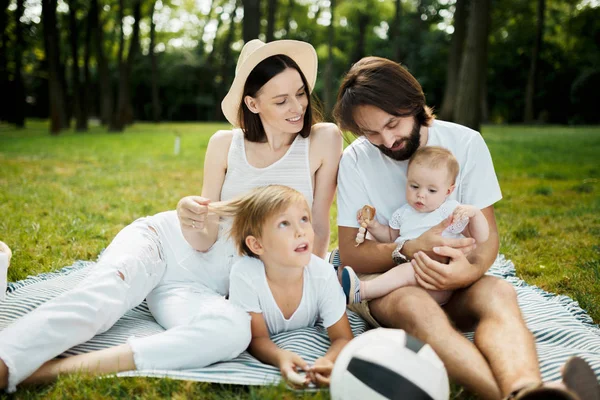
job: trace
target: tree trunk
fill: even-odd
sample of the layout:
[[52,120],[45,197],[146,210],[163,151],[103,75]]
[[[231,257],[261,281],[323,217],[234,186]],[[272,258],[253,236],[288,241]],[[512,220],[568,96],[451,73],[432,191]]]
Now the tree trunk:
[[104,43],[103,24],[100,19],[100,11],[98,5],[98,0],[91,0],[90,5],[90,12],[93,20],[92,25],[95,53],[98,66],[99,89],[100,95],[100,120],[103,125],[108,126],[111,122],[113,118],[113,100],[112,87],[109,75],[108,64],[104,51]]
[[15,112],[14,119],[17,128],[25,128],[25,93],[22,72],[22,57],[24,46],[24,41],[22,29],[22,24],[20,23],[20,19],[24,11],[24,0],[17,0],[17,8],[15,14],[15,18],[16,28],[15,32],[16,38],[16,42],[14,56],[15,67],[14,82],[15,93],[14,102],[15,100],[14,108]]
[[333,87],[334,72],[333,69],[333,52],[335,37],[334,20],[335,22],[335,0],[330,0],[330,11],[331,17],[330,24],[328,28],[328,55],[325,73],[324,91],[325,113],[328,119],[331,115],[334,100]]
[[[8,47],[7,44],[7,9],[9,4],[9,0],[0,0],[0,93],[8,93],[8,69],[6,56]],[[7,120],[9,115],[8,108],[9,99],[5,96],[0,96],[0,121]]]
[[64,99],[63,86],[61,79],[61,71],[59,49],[59,38],[57,28],[57,20],[56,16],[57,0],[42,0],[42,14],[45,44],[45,56],[48,60],[49,80],[50,129],[52,135],[59,134],[61,130],[66,128],[67,122]]
[[538,71],[538,64],[539,56],[543,40],[545,6],[545,0],[538,0],[537,9],[537,22],[535,42],[533,47],[530,67],[526,89],[525,107],[524,114],[524,120],[527,124],[533,122],[534,118],[534,102],[535,88]]
[[460,70],[459,81],[459,85],[454,120],[458,123],[479,131],[481,122],[481,98],[484,67],[487,63],[487,45],[489,32],[490,8],[490,0],[479,0],[471,2],[470,14],[468,18],[468,28],[466,44]]
[[151,61],[151,79],[152,101],[152,111],[153,121],[156,123],[160,122],[161,107],[160,105],[158,85],[158,73],[157,58],[156,54],[154,50],[155,46],[155,24],[153,18],[156,1],[152,6],[150,17],[150,44],[149,53]]
[[352,60],[353,63],[359,60],[365,56],[365,50],[366,36],[368,25],[370,21],[369,15],[358,12],[358,18],[357,16],[358,26],[358,35],[356,43],[356,47],[354,55]]
[[242,0],[244,10],[243,27],[243,39],[245,43],[249,42],[251,40],[258,38],[260,33],[260,22],[261,18],[260,7],[260,0]]
[[[235,30],[235,20],[234,22],[235,11],[238,6],[238,1],[236,0],[234,8],[231,14],[229,25],[229,29],[222,48],[223,59],[220,71],[221,80],[217,87],[216,94],[217,95],[216,104],[220,102],[225,95],[226,89],[229,87],[232,80],[229,75],[229,65],[231,61],[231,46],[233,42]],[[215,119],[218,120],[222,119],[222,113],[220,107],[215,107]]]
[[[121,36],[119,52],[120,63],[119,72],[119,90],[118,103],[114,126],[110,130],[122,132],[125,126],[133,121],[133,114],[131,105],[130,86],[130,78],[132,66],[138,50],[139,44],[139,24],[141,16],[141,0],[136,0],[134,4],[134,22],[127,59],[123,59],[124,37],[121,26]],[[119,15],[123,15],[122,7]],[[120,4],[123,5],[123,0],[120,0]]]
[[82,111],[82,120],[83,124],[82,126],[84,131],[88,131],[88,125],[89,111],[90,107],[88,94],[91,92],[90,75],[89,65],[91,49],[91,42],[93,19],[92,13],[88,9],[88,13],[86,19],[86,29],[84,50],[83,81],[83,89],[81,93]]
[[[219,18],[217,18],[217,26],[215,32],[215,36],[213,40],[212,46],[212,50],[210,52],[207,57],[206,64],[207,68],[210,69],[216,70],[216,68],[213,68],[213,62],[214,64],[215,55],[219,52],[215,49],[217,49],[218,43],[217,44],[218,33],[222,24],[222,20],[219,16]],[[202,83],[203,79],[201,79]]]
[[440,119],[445,120],[453,120],[454,110],[456,102],[460,65],[462,59],[466,34],[467,10],[468,0],[457,0],[455,5],[454,22],[454,31],[451,40],[451,46],[448,61],[446,84],[441,109],[439,115]]
[[84,121],[83,110],[83,105],[81,97],[82,93],[80,83],[79,55],[78,48],[78,42],[79,34],[77,25],[76,10],[76,0],[71,0],[68,2],[69,8],[70,50],[71,50],[72,64],[73,99],[73,109],[76,122],[76,130],[80,132],[86,130],[86,122]]
[[285,30],[286,32],[286,36],[289,36],[291,31],[291,23],[292,19],[293,11],[295,7],[295,1],[293,0],[289,0],[287,9],[286,18],[286,26]]
[[274,40],[275,23],[276,17],[275,19],[277,7],[277,0],[268,0],[267,19],[267,23],[266,42],[270,42]]
[[390,41],[392,44],[394,61],[401,62],[402,53],[400,41],[400,28],[402,13],[402,7],[401,0],[395,0],[395,12],[394,19],[390,28]]

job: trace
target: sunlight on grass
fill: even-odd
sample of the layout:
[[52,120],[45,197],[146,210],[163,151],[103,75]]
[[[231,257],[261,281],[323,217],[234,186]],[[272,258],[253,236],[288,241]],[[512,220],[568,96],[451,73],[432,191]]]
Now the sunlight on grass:
[[[28,121],[28,129],[21,132],[0,124],[0,238],[13,248],[14,258],[8,275],[11,281],[70,265],[76,260],[94,260],[119,230],[137,218],[174,208],[181,196],[201,193],[204,156],[209,137],[217,130],[227,128],[222,124],[136,124],[123,134],[109,134],[97,126],[85,134],[69,132],[57,137],[49,136],[46,121]],[[530,283],[549,291],[571,296],[585,308],[596,322],[600,322],[600,165],[597,160],[600,153],[600,127],[525,127],[485,126],[483,134],[492,154],[504,197],[496,206],[502,253],[515,262],[518,275]],[[163,379],[92,379],[84,377],[68,377],[49,387],[19,391],[19,398],[116,398],[120,397],[233,399],[328,398],[326,393],[297,395],[282,388],[250,388],[201,384]],[[336,209],[334,205],[330,215],[332,249],[337,244]],[[181,135],[181,155],[173,155],[175,136]]]

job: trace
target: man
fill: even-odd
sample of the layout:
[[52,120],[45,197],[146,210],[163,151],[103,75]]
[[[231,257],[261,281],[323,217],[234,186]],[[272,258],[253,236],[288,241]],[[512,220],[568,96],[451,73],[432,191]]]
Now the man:
[[[390,60],[374,57],[367,57],[354,64],[341,84],[334,113],[343,130],[352,131],[358,138],[345,151],[341,160],[338,178],[338,208],[339,248],[342,265],[351,265],[364,280],[411,259],[419,287],[404,287],[376,300],[361,303],[353,309],[373,325],[400,328],[430,344],[444,362],[451,378],[485,399],[496,399],[512,394],[517,398],[532,398],[541,394],[547,398],[568,399],[573,393],[561,388],[541,387],[541,380],[534,340],[523,321],[513,286],[500,279],[484,275],[497,256],[499,243],[493,205],[502,198],[489,150],[479,133],[463,126],[436,120],[427,106],[421,86],[407,70]],[[476,247],[472,238],[455,239],[445,238],[440,235],[450,222],[445,221],[413,240],[396,243],[378,243],[369,239],[356,248],[355,241],[359,226],[356,219],[357,211],[366,204],[376,207],[378,222],[387,224],[394,211],[405,203],[406,169],[409,158],[420,146],[433,145],[449,148],[459,162],[460,168],[452,198],[463,204],[471,204],[481,209],[489,224],[489,239]],[[449,302],[440,307],[425,290],[455,290]],[[454,328],[465,331],[476,329],[473,344]]]

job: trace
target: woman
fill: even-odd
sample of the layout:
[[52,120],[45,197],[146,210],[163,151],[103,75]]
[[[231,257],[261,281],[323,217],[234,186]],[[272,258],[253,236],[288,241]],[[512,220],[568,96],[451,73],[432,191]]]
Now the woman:
[[[227,223],[222,225],[213,217],[208,217],[206,205],[211,201],[227,200],[251,188],[267,184],[288,185],[301,192],[312,206],[316,236],[314,253],[322,257],[327,249],[329,233],[329,209],[335,192],[337,169],[342,149],[341,135],[334,124],[313,124],[313,112],[309,93],[313,89],[317,71],[317,55],[312,45],[297,41],[278,41],[265,44],[256,39],[245,45],[238,60],[235,79],[222,104],[223,113],[236,129],[217,132],[211,139],[206,153],[202,196],[188,196],[179,202],[177,210],[139,219],[121,231],[100,258],[95,268],[80,285],[43,305],[0,332],[0,387],[12,392],[20,382],[33,383],[53,380],[58,374],[84,370],[98,375],[136,369],[169,369],[196,368],[235,357],[247,348],[251,338],[249,316],[223,298],[228,291],[230,269],[237,256],[233,245],[226,237]],[[128,310],[142,302],[145,297],[155,320],[167,331],[148,337],[130,338],[126,344],[98,351],[57,360],[51,360],[66,350],[107,330]]]

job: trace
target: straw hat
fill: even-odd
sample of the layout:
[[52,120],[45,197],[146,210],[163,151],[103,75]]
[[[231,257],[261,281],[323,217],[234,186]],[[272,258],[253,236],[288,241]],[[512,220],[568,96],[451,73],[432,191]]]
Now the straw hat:
[[258,39],[254,39],[245,44],[239,56],[236,68],[234,80],[227,94],[223,100],[221,105],[223,113],[228,121],[235,127],[240,127],[238,116],[245,83],[252,70],[262,61],[272,56],[282,54],[287,56],[295,61],[305,76],[309,87],[309,91],[313,90],[316,80],[318,59],[315,49],[309,43],[293,40],[281,40],[265,43]]

